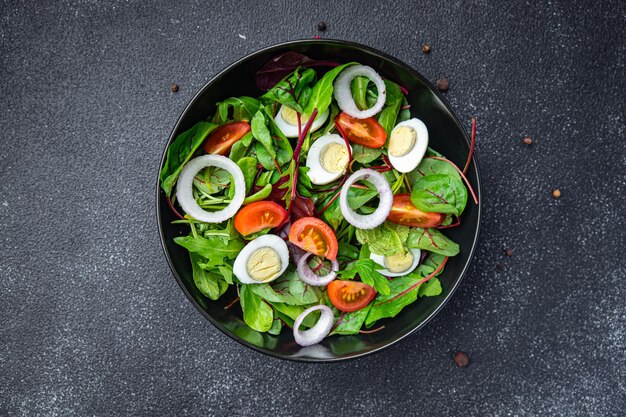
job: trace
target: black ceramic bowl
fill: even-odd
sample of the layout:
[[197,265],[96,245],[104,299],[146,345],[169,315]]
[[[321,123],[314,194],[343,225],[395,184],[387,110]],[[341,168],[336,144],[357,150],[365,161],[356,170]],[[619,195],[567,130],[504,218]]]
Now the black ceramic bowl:
[[[462,226],[447,230],[446,234],[461,246],[460,254],[450,259],[440,277],[444,290],[440,296],[421,299],[405,308],[396,318],[384,320],[384,329],[375,333],[355,336],[331,336],[315,347],[302,348],[295,344],[292,334],[286,329],[278,336],[259,333],[244,325],[239,306],[228,309],[223,308],[236,297],[233,286],[219,301],[212,301],[204,297],[194,286],[188,252],[173,242],[173,237],[189,234],[188,227],[171,223],[175,218],[157,181],[157,220],[166,257],[174,275],[187,297],[210,322],[226,334],[244,345],[259,351],[279,358],[315,362],[334,361],[362,356],[382,349],[395,343],[424,326],[443,306],[451,297],[468,268],[477,243],[481,209],[470,200],[462,217]],[[258,96],[262,94],[255,84],[254,73],[275,55],[288,51],[296,51],[317,59],[345,62],[354,61],[371,66],[382,75],[408,88],[412,115],[422,120],[429,129],[430,145],[460,166],[465,163],[469,150],[469,137],[463,125],[448,104],[425,78],[405,64],[381,52],[365,46],[343,41],[319,39],[288,42],[255,52],[229,66],[208,82],[195,96],[187,106],[174,127],[166,147],[180,134],[215,112],[215,103],[232,96]],[[480,199],[480,188],[478,171],[474,160],[467,175]],[[164,150],[161,167],[165,158]]]

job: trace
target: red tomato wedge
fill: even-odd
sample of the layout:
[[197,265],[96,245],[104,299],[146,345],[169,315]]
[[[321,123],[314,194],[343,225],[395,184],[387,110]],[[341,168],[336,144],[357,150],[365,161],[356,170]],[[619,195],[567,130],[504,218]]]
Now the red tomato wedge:
[[234,221],[234,225],[236,229],[241,235],[246,236],[260,231],[266,228],[271,228],[276,227],[282,223],[287,216],[287,211],[277,203],[268,201],[255,202],[243,207],[235,216]]
[[368,305],[376,295],[376,292],[374,288],[361,282],[356,281],[334,280],[328,284],[327,291],[331,302],[337,309],[343,312],[351,312],[362,309]]
[[335,125],[337,129],[348,141],[361,145],[368,148],[380,148],[385,144],[387,137],[385,130],[374,117],[362,119],[358,119],[350,116],[343,111],[335,120]]
[[313,217],[302,217],[294,222],[291,226],[289,234],[289,241],[299,247],[306,251],[326,258],[330,260],[335,260],[337,256],[338,248],[337,238],[331,228],[321,220]]
[[250,125],[246,122],[231,122],[220,126],[210,134],[203,144],[204,149],[207,154],[213,154],[224,155],[228,154],[232,145],[240,139],[251,130]]
[[394,196],[393,203],[390,213],[387,218],[391,222],[402,225],[407,226],[425,228],[430,228],[435,227],[441,224],[445,218],[444,213],[424,212],[415,207],[412,202],[409,194],[399,194]]

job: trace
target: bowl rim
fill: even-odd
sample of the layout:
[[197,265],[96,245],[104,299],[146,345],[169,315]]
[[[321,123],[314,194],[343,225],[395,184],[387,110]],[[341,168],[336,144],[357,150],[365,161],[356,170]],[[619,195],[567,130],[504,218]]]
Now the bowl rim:
[[247,54],[233,62],[218,72],[205,83],[193,96],[182,111],[170,133],[162,154],[156,178],[156,196],[155,203],[157,223],[161,245],[170,269],[180,287],[188,299],[203,316],[215,327],[230,338],[247,347],[261,353],[275,358],[297,362],[318,363],[325,363],[345,361],[359,358],[379,352],[403,340],[421,329],[437,315],[450,300],[460,285],[472,264],[479,241],[482,218],[482,190],[476,152],[472,157],[472,162],[476,175],[476,193],[478,197],[476,230],[468,259],[455,283],[443,300],[422,322],[404,334],[397,337],[384,345],[368,351],[341,357],[325,358],[313,358],[286,356],[259,347],[241,338],[225,328],[208,314],[196,301],[187,289],[173,264],[166,245],[162,224],[162,219],[160,201],[160,183],[159,174],[165,162],[167,150],[174,139],[174,135],[185,116],[210,86],[226,73],[251,57],[287,47],[293,47],[303,44],[324,43],[361,49],[371,54],[392,62],[419,79],[442,101],[445,107],[461,130],[469,146],[472,141],[464,125],[446,98],[436,89],[432,83],[411,66],[396,58],[375,48],[351,41],[327,38],[323,39],[314,38],[286,41],[268,46]]

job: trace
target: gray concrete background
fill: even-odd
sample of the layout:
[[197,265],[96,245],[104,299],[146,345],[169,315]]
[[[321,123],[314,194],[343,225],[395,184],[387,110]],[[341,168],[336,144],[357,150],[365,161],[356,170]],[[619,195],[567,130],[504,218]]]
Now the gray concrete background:
[[[626,410],[626,274],[624,222],[626,202],[625,79],[626,3],[622,1],[577,1],[503,2],[474,1],[364,2],[285,1],[273,3],[127,1],[1,2],[0,8],[0,416],[173,415],[618,415]],[[355,361],[319,366],[280,361],[244,348],[214,329],[184,297],[168,268],[159,243],[154,213],[154,181],[165,140],[188,99],[216,72],[239,57],[275,42],[315,36],[319,19],[329,24],[322,36],[363,42],[406,61],[433,81],[444,75],[450,79],[449,101],[467,124],[474,114],[479,122],[477,151],[484,180],[484,226],[479,249],[470,273],[451,302],[424,330],[384,352]],[[469,352],[472,365],[459,370],[450,357],[458,349]],[[430,56],[419,52],[422,41],[433,45]],[[549,192],[560,187],[563,197],[554,201]],[[525,134],[534,138],[532,147],[521,144]],[[168,90],[173,81],[181,86],[177,95]],[[514,250],[511,258],[501,254],[505,246]]]

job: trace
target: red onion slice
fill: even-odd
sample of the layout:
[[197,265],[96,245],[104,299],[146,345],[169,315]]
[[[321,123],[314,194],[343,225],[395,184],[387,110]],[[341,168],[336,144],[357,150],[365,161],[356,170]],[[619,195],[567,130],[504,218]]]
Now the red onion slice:
[[[384,81],[376,71],[368,66],[358,65],[354,65],[343,70],[337,77],[334,83],[334,96],[341,110],[353,117],[362,119],[374,116],[381,111],[386,101],[386,87]],[[360,110],[357,106],[352,95],[351,86],[352,80],[358,76],[363,76],[374,82],[378,91],[378,95],[377,102],[371,108],[364,110]]]
[[339,269],[339,265],[337,260],[331,260],[331,272],[324,276],[319,276],[314,273],[308,264],[308,260],[312,253],[307,253],[299,259],[297,266],[297,273],[299,278],[304,282],[310,285],[315,286],[323,286],[327,285],[336,278],[336,273]]
[[[184,211],[192,217],[197,220],[209,223],[219,223],[229,219],[234,216],[243,203],[245,196],[245,183],[243,173],[237,164],[225,156],[215,155],[203,155],[195,158],[189,161],[181,171],[178,179],[176,193],[178,202]],[[222,210],[214,212],[207,212],[198,205],[193,196],[193,181],[198,172],[209,166],[213,166],[227,171],[233,176],[233,182],[231,185],[235,190],[234,195],[229,205]]]
[[[317,344],[325,338],[330,332],[334,322],[334,316],[332,311],[327,305],[317,305],[307,309],[300,314],[294,322],[293,331],[295,342],[301,346],[309,346]],[[305,331],[300,331],[299,328],[305,318],[311,313],[316,310],[320,310],[321,314],[317,323],[311,328]]]
[[[393,203],[393,196],[390,185],[383,175],[376,171],[367,168],[356,171],[349,177],[343,186],[340,195],[340,205],[341,211],[346,221],[357,228],[364,229],[372,229],[378,226],[384,222],[389,214]],[[379,206],[374,212],[368,215],[362,215],[355,212],[348,204],[348,191],[352,185],[361,179],[369,182],[374,185],[379,194]]]

